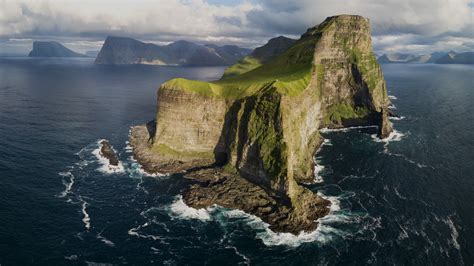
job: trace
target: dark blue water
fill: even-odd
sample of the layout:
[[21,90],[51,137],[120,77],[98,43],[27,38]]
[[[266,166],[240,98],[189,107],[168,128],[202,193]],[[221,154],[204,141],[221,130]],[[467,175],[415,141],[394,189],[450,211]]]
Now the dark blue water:
[[[66,264],[80,265],[97,263],[142,265],[147,264],[302,264],[357,265],[366,264],[473,265],[474,259],[474,114],[474,70],[473,66],[401,65],[383,65],[390,95],[402,120],[393,121],[396,133],[389,142],[380,142],[373,138],[374,128],[322,133],[328,139],[317,156],[322,183],[310,186],[333,201],[332,213],[323,219],[317,231],[296,236],[271,233],[259,219],[240,212],[214,207],[202,211],[187,208],[177,195],[188,184],[179,176],[152,177],[144,175],[132,158],[126,142],[130,126],[152,120],[156,107],[156,91],[161,82],[174,77],[209,80],[219,78],[224,68],[192,68],[141,66],[111,67],[93,65],[91,60],[25,59],[0,59],[0,265],[41,264],[45,265]],[[109,174],[94,154],[101,138],[107,138],[119,153],[123,171]]]

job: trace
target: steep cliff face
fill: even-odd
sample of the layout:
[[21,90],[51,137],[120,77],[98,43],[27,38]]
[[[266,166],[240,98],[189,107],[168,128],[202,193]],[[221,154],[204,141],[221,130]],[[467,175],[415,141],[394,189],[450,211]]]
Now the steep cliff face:
[[[188,170],[193,167],[208,167],[225,166],[217,169],[218,173],[189,174],[190,178],[207,180],[203,185],[195,186],[185,193],[185,199],[188,204],[199,207],[214,203],[233,208],[239,208],[259,216],[272,225],[275,230],[295,232],[314,229],[317,225],[316,219],[327,213],[328,202],[299,184],[313,181],[313,155],[322,142],[319,132],[320,127],[341,127],[351,125],[380,125],[380,136],[385,138],[392,130],[386,114],[389,103],[382,73],[372,52],[369,20],[359,16],[342,15],[326,19],[322,24],[310,29],[292,46],[263,65],[245,73],[210,83],[178,79],[169,81],[161,86],[158,98],[157,124],[153,144],[141,146],[139,131],[144,133],[143,126],[132,129],[131,142],[134,147],[146,147],[136,150],[135,155],[139,161],[146,162],[151,157],[156,158],[148,169],[169,172]],[[239,192],[223,195],[218,193],[233,184],[245,184]],[[266,195],[259,203],[251,199],[248,194],[257,190]]]

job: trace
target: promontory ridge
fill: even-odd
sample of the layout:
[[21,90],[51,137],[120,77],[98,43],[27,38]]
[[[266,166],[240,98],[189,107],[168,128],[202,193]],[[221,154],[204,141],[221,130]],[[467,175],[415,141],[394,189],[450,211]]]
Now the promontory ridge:
[[239,209],[259,217],[275,231],[295,233],[317,229],[317,220],[329,212],[330,202],[303,185],[314,181],[314,154],[323,142],[319,130],[326,127],[333,128],[364,125],[378,125],[378,137],[385,138],[393,131],[388,118],[389,101],[386,86],[381,69],[372,50],[371,35],[369,20],[363,17],[354,15],[340,15],[328,18],[319,25],[308,29],[299,40],[286,42],[288,47],[264,59],[255,57],[257,49],[249,56],[232,67],[222,79],[212,82],[205,82],[179,78],[166,81],[158,90],[156,121],[133,127],[130,136],[134,156],[148,173],[176,173],[181,172],[195,183],[183,192],[183,199],[190,207],[201,208],[216,204],[229,208]]

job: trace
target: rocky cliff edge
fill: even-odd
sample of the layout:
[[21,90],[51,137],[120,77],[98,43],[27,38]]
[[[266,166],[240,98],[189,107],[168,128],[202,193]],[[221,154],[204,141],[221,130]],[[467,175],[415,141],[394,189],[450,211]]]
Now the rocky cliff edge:
[[324,127],[334,128],[361,125],[379,125],[379,137],[387,137],[392,130],[388,117],[389,100],[382,72],[372,51],[370,26],[368,19],[353,15],[342,15],[327,18],[322,24],[309,29],[289,49],[260,66],[247,72],[211,83],[181,79],[175,79],[162,84],[158,92],[158,109],[155,123],[132,128],[130,138],[135,157],[147,172],[173,173],[185,171],[188,178],[197,182],[183,193],[184,202],[193,207],[200,208],[215,204],[230,208],[236,208],[258,216],[276,231],[297,233],[316,229],[318,219],[328,213],[329,202],[300,184],[314,182],[314,154],[323,141],[318,130]]

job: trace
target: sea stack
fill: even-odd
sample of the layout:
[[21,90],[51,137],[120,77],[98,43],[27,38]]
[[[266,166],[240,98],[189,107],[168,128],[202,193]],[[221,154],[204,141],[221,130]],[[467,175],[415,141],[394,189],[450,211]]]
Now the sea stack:
[[105,158],[109,161],[109,165],[116,167],[119,165],[119,159],[116,153],[113,149],[109,142],[106,140],[102,140],[99,144],[101,145],[99,154]]
[[328,18],[321,24],[311,28],[286,49],[266,62],[244,68],[234,67],[233,75],[211,83],[182,79],[174,79],[162,84],[158,92],[156,129],[150,132],[145,125],[136,126],[131,129],[130,141],[136,158],[148,172],[173,173],[186,171],[186,176],[197,182],[183,193],[183,200],[192,207],[201,208],[216,204],[229,208],[239,209],[255,215],[270,224],[270,228],[276,231],[296,233],[315,230],[318,224],[317,220],[329,212],[330,202],[302,185],[314,181],[314,154],[323,141],[318,130],[325,127],[335,128],[360,125],[380,125],[380,137],[386,137],[391,130],[388,114],[389,101],[382,71],[372,51],[371,34],[369,20],[363,17],[354,15],[341,15]]

